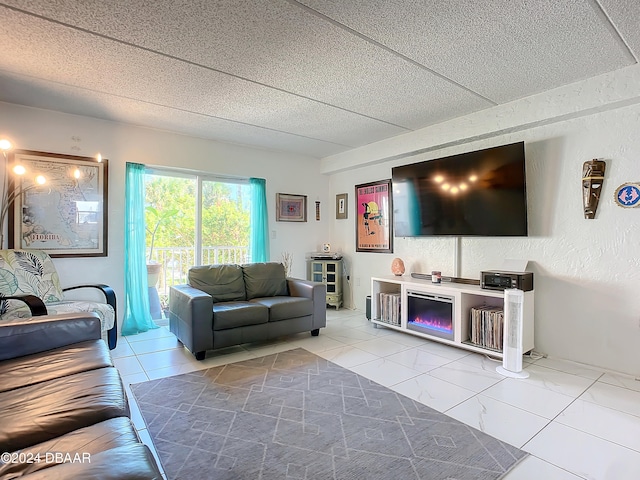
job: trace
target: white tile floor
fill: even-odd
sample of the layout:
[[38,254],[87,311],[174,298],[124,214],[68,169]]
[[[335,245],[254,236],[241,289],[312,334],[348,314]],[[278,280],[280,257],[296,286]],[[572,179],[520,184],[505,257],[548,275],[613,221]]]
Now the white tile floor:
[[[121,338],[112,355],[126,385],[261,356],[275,352],[301,347],[524,450],[532,454],[507,475],[506,480],[569,480],[573,479],[640,480],[640,380],[564,361],[545,358],[525,363],[531,377],[523,380],[505,378],[495,372],[497,363],[480,355],[383,328],[375,329],[360,311],[328,309],[327,325],[316,338],[307,333],[260,344],[245,345],[208,353],[204,361],[198,362],[186,349],[182,348],[166,326],[139,335]],[[130,394],[133,420],[144,442],[152,444],[134,399]]]

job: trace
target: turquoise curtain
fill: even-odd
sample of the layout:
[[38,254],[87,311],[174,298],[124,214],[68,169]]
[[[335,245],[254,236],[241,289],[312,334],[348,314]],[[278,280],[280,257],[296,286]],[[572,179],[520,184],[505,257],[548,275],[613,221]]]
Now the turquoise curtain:
[[145,188],[144,184],[145,168],[143,164],[126,163],[125,195],[125,295],[124,318],[122,329],[122,336],[132,335],[153,329],[158,327],[153,321],[150,314],[149,295],[146,267],[145,195]]
[[250,246],[249,244],[250,258],[250,262],[268,262],[270,257],[269,252],[269,240],[268,217],[266,191],[266,180],[259,178],[250,178],[251,196]]

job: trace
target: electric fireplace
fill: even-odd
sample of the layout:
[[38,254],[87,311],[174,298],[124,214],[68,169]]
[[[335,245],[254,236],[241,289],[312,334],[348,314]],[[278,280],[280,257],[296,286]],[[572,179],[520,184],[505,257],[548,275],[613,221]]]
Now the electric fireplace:
[[453,303],[455,298],[449,296],[412,291],[407,291],[407,329],[454,341]]

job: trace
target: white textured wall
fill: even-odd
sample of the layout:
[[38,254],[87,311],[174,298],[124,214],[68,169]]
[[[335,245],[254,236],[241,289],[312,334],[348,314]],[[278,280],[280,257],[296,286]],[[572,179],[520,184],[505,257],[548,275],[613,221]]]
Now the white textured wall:
[[[109,161],[108,258],[54,258],[63,286],[84,283],[106,282],[115,289],[119,304],[119,318],[121,322],[124,297],[124,182],[126,161],[150,165],[179,167],[220,174],[266,178],[271,230],[277,238],[270,240],[271,260],[280,262],[282,251],[290,252],[294,255],[292,275],[302,278],[306,276],[305,254],[317,250],[328,240],[329,213],[333,213],[333,204],[328,202],[328,177],[320,175],[318,160],[307,157],[216,142],[154,130],[20,106],[0,102],[0,138],[9,138],[16,148],[93,157],[98,151]],[[275,196],[277,192],[308,195],[308,223],[275,222]],[[321,221],[315,221],[315,200],[321,200]]]
[[[355,253],[354,184],[389,178],[393,166],[520,141],[525,141],[530,236],[526,238],[462,238],[460,276],[479,279],[480,270],[499,269],[504,258],[523,258],[531,261],[530,268],[535,274],[535,350],[557,357],[640,376],[640,208],[624,209],[614,203],[614,190],[622,183],[640,180],[640,106],[633,95],[622,104],[618,102],[622,94],[609,77],[603,77],[601,88],[591,82],[592,92],[584,99],[585,83],[567,87],[560,96],[557,92],[528,99],[448,123],[450,127],[437,126],[408,134],[404,145],[396,139],[346,154],[326,159],[323,170],[331,175],[331,194],[349,192],[349,220],[334,220],[333,244],[342,249],[349,265],[355,306],[363,309],[371,276],[390,274],[391,260],[397,256],[403,258],[408,271],[429,272],[434,268],[446,275],[454,275],[454,238],[395,238],[395,254]],[[596,219],[587,220],[583,217],[581,179],[583,162],[594,158],[606,159],[607,171]],[[407,158],[380,162],[375,159],[449,142],[462,144]],[[533,117],[543,121],[533,128],[515,128],[512,133],[492,135],[497,129],[510,129],[504,118],[511,117],[511,125],[517,125],[519,119]],[[623,72],[629,81],[637,76],[638,69]],[[601,102],[605,107],[594,112],[590,107]],[[568,110],[576,112],[568,120],[562,116]],[[627,88],[630,83],[618,76],[619,83]],[[487,132],[485,140],[471,140]],[[604,101],[597,92],[607,95]],[[523,109],[520,116],[516,107]]]

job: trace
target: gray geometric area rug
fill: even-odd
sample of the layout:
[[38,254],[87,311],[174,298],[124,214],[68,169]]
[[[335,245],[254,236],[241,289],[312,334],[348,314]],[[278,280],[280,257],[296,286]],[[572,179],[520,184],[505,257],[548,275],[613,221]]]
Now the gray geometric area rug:
[[168,479],[279,480],[283,479],[334,480],[379,479],[478,480],[499,479],[528,454],[520,450],[307,351],[297,349],[181,375],[135,384],[132,388]]

